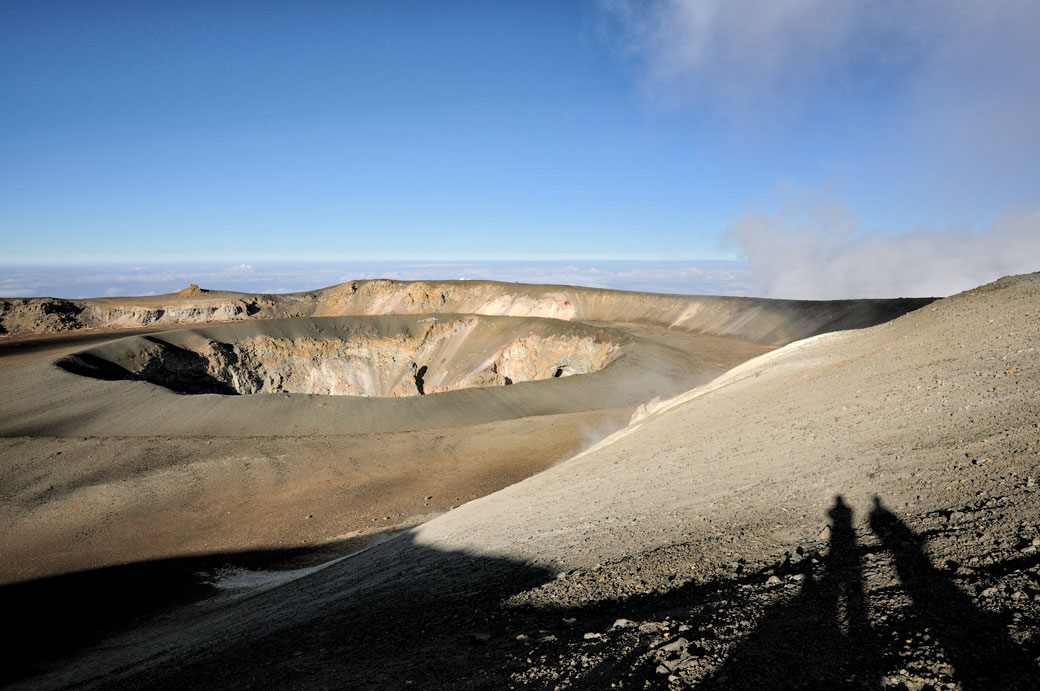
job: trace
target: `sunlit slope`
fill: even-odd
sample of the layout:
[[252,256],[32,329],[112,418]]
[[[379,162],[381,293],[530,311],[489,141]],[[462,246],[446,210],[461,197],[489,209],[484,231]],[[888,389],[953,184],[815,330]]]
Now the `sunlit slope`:
[[1037,355],[1040,343],[1040,274],[1010,278],[946,299],[889,323],[862,331],[828,334],[753,359],[707,386],[683,396],[677,405],[615,435],[596,449],[505,490],[469,504],[417,529],[420,543],[442,549],[463,550],[567,567],[586,566],[685,539],[691,532],[719,530],[731,526],[781,542],[793,517],[822,514],[837,493],[868,502],[870,494],[911,491],[920,469],[947,469],[952,462],[975,457],[1002,464],[1037,464],[1040,375]]

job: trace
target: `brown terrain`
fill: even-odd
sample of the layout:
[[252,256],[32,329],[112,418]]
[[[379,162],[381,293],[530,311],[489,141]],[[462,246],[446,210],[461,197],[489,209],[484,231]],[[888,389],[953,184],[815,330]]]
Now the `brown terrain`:
[[0,299],[0,446],[1,602],[6,613],[4,681],[13,688],[837,688],[952,689],[1038,688],[1040,644],[1040,372],[1040,273],[1010,278],[942,300],[785,301],[648,294],[483,282],[355,282],[294,295],[246,295],[193,289],[166,296],[68,301],[40,298]]

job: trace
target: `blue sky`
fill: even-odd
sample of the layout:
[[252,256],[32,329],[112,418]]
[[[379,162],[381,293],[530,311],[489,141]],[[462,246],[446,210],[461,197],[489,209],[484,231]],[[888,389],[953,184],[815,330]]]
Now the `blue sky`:
[[[1031,37],[1040,15],[1035,2],[978,3],[875,0],[867,3],[584,0],[575,2],[228,2],[9,2],[0,4],[0,264],[193,262],[538,260],[668,260],[747,259],[763,294],[820,293],[803,279],[824,265],[857,265],[848,257],[883,243],[897,256],[905,239],[930,238],[964,255],[999,226],[1014,239],[1014,256],[996,256],[978,276],[1040,267],[1035,211],[1040,203],[1040,77]],[[867,284],[830,291],[901,289]],[[785,268],[801,261],[797,281]]]

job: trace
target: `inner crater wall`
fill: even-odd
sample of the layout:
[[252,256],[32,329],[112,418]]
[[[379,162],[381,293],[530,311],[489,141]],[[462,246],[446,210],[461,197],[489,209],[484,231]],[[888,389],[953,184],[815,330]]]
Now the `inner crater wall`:
[[476,387],[499,386],[600,371],[621,354],[625,336],[575,323],[469,315],[463,316],[412,317],[400,315],[383,317],[311,318],[267,321],[190,330],[155,336],[131,337],[70,356],[58,364],[67,370],[99,378],[149,381],[181,393],[251,394],[282,393],[384,397],[404,397]]

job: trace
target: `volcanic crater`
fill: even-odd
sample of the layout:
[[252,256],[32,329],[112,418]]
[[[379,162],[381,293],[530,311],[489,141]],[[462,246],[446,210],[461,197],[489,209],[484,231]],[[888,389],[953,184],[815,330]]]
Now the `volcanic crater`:
[[621,333],[553,319],[519,323],[509,318],[474,315],[399,315],[280,319],[187,330],[167,334],[133,336],[69,355],[56,363],[67,371],[106,380],[133,380],[149,382],[183,394],[217,394],[238,395],[286,393],[396,398],[557,378],[600,371],[618,357],[628,339]]

